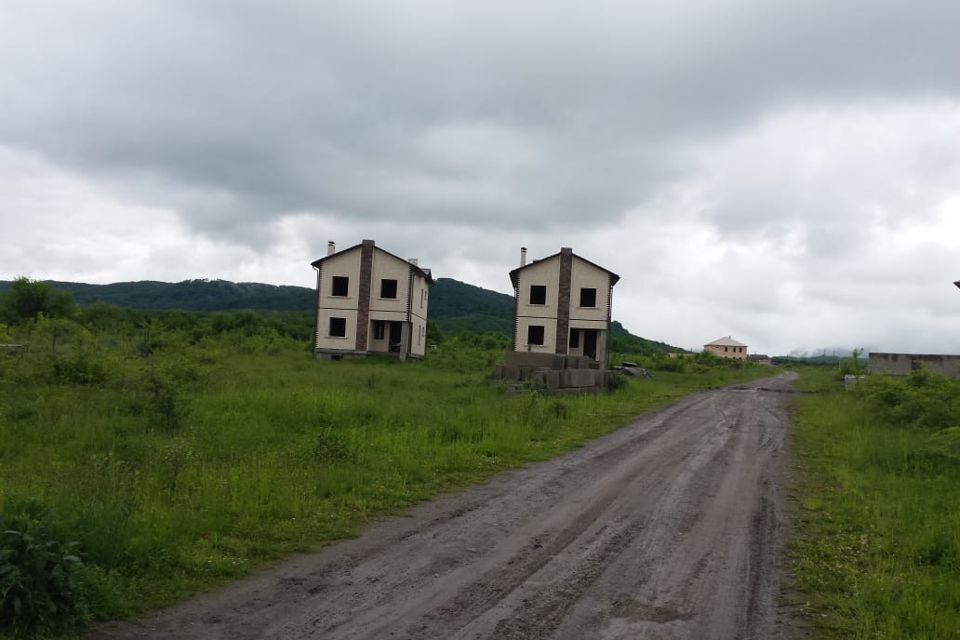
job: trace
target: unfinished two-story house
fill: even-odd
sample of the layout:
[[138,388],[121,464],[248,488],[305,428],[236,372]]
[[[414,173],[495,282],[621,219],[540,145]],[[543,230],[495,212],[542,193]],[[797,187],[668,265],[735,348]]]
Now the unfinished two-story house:
[[511,271],[509,275],[515,291],[515,321],[513,347],[515,351],[585,356],[604,367],[606,356],[607,334],[611,316],[613,286],[618,282],[619,276],[573,253],[572,248],[562,248],[560,252],[528,264],[526,260],[526,248],[521,248],[521,266]]
[[359,244],[337,252],[333,242],[328,243],[327,255],[311,263],[317,273],[316,316],[314,334],[314,352],[317,357],[335,359],[373,354],[392,354],[402,359],[423,357],[426,350],[426,328],[429,288],[433,283],[430,271],[420,267],[415,259],[402,259],[376,246],[374,240],[364,240]]

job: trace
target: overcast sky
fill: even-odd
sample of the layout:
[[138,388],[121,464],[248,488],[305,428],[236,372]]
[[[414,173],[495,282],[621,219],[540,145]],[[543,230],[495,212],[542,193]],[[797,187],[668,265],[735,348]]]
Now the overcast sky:
[[0,7],[0,275],[98,283],[209,278],[314,286],[311,261],[325,254],[327,239],[345,248],[367,237],[397,255],[417,258],[435,274],[510,293],[507,272],[518,264],[521,245],[536,259],[566,247],[622,276],[614,294],[614,317],[636,334],[692,349],[725,334],[771,354],[836,347],[960,353],[960,235],[960,4],[954,0],[606,1],[437,1],[3,0]]

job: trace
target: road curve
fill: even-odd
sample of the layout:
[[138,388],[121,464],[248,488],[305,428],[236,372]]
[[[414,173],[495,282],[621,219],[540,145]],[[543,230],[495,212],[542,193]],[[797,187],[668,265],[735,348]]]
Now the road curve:
[[318,553],[295,557],[278,567],[131,623],[112,623],[91,635],[98,640],[125,638],[204,639],[501,639],[765,639],[788,637],[790,622],[780,611],[785,506],[781,483],[787,421],[786,400],[794,375],[786,374],[757,382],[698,393],[566,455],[499,475],[486,484],[420,504],[406,517],[391,518],[369,528],[359,538],[330,546]]

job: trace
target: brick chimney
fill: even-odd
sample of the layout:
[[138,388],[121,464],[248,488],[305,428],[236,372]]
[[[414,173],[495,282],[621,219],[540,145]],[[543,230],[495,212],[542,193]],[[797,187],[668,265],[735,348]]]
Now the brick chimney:
[[332,241],[328,241],[327,246],[327,255],[333,255],[336,251],[336,247],[335,242],[331,240]]

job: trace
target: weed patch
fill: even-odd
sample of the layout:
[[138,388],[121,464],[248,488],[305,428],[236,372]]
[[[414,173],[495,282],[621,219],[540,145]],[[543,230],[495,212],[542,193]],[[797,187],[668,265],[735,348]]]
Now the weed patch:
[[958,439],[956,427],[939,428],[956,420],[953,397],[956,381],[914,377],[902,380],[874,377],[854,391],[844,391],[840,385],[797,399],[793,438],[801,478],[797,486],[796,535],[789,550],[797,588],[806,595],[806,609],[818,638],[960,638],[960,513],[955,507],[960,478],[960,462],[954,455]]

